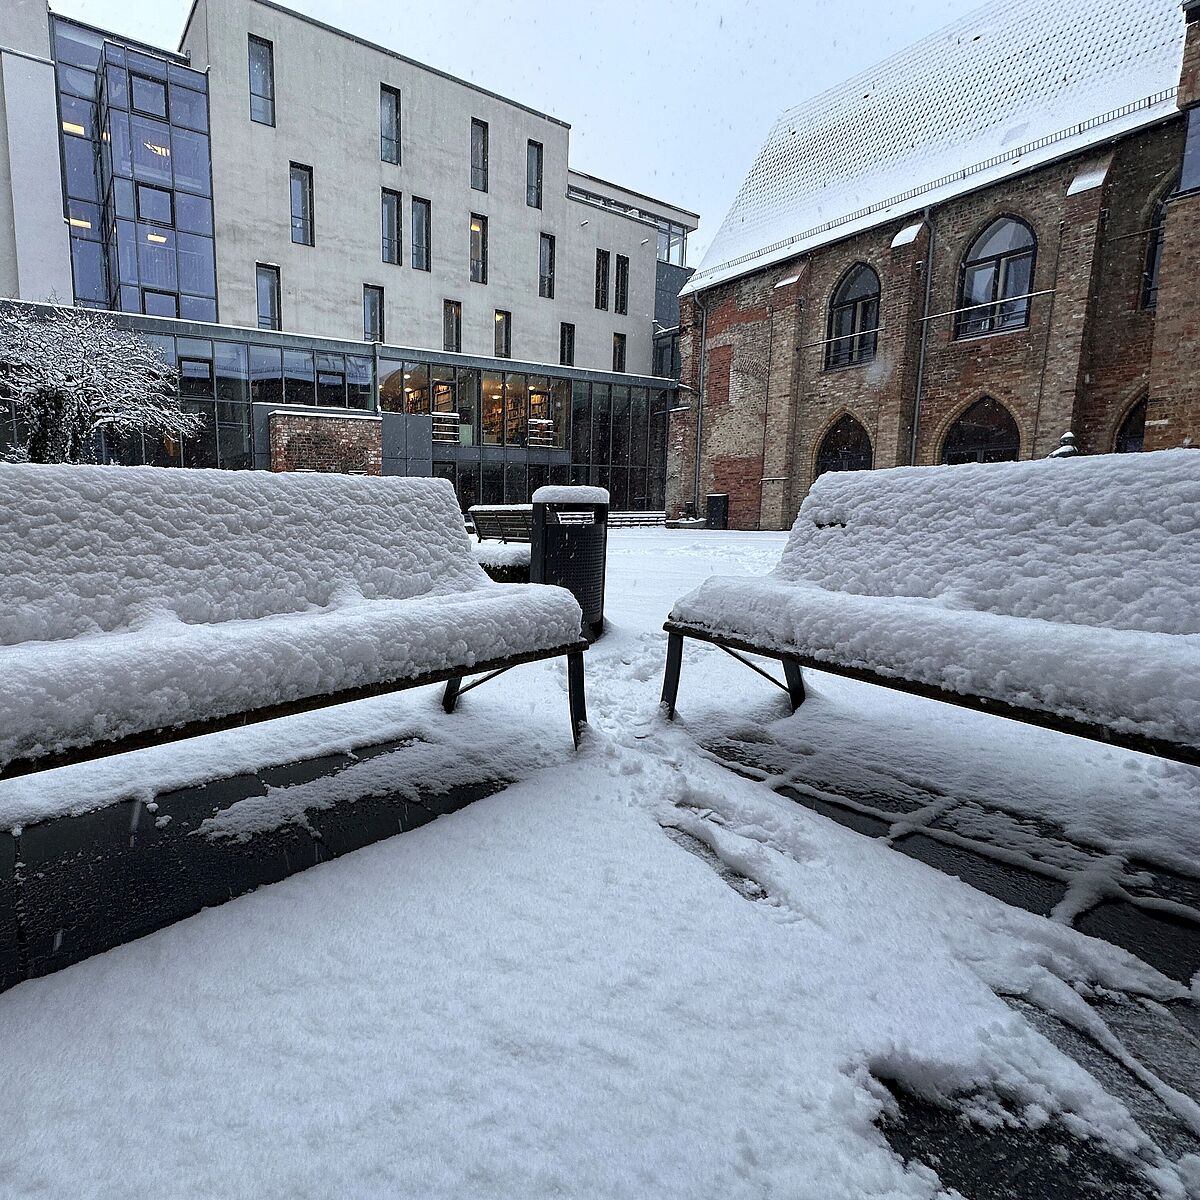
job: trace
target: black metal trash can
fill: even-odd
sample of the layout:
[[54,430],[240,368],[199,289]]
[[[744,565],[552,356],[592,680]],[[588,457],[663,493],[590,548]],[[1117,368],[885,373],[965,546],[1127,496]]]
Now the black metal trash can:
[[715,530],[728,530],[729,506],[729,496],[725,494],[708,494],[706,498],[706,506],[707,528]]
[[[530,582],[556,585],[566,588],[577,598],[583,613],[582,634],[589,641],[594,641],[603,633],[608,516],[609,504],[594,501],[559,499],[575,489],[558,487],[538,490],[534,495],[531,548]],[[555,499],[538,501],[538,492],[553,493]],[[579,488],[581,496],[599,494],[597,489]]]

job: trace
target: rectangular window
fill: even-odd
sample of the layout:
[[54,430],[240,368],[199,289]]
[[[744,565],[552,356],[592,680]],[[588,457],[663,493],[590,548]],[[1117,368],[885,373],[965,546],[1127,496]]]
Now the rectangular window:
[[615,277],[614,310],[617,314],[624,315],[628,313],[629,274],[630,261],[628,257],[617,254],[615,264]]
[[412,252],[411,265],[414,269],[429,272],[431,268],[431,205],[429,200],[415,197],[412,200]]
[[495,310],[495,357],[500,358],[511,358],[511,327],[512,321],[510,312],[502,310]]
[[443,347],[445,351],[457,353],[461,352],[462,344],[462,306],[460,301],[445,300],[443,304]]
[[484,192],[488,191],[488,149],[489,135],[487,123],[472,118],[471,131],[471,185],[472,189]]
[[381,342],[385,341],[384,330],[384,290],[381,286],[363,285],[364,340],[368,342]]
[[383,262],[399,265],[402,261],[401,241],[402,231],[401,208],[401,193],[385,188],[381,190],[382,252]]
[[173,200],[172,192],[139,182],[136,186],[137,215],[139,220],[167,226],[174,225]]
[[160,81],[137,75],[130,75],[130,108],[135,112],[166,120],[168,114],[166,85]]
[[543,175],[544,149],[541,143],[530,140],[527,144],[527,205],[541,210],[543,201]]
[[178,317],[178,302],[176,294],[163,292],[144,287],[141,291],[141,307],[143,314],[174,318]]
[[596,254],[595,281],[595,309],[600,310],[607,310],[609,305],[609,272],[610,256],[607,250],[597,249]]
[[292,162],[290,167],[291,241],[296,244],[314,246],[313,181],[312,167]]
[[560,365],[569,366],[574,365],[575,349],[575,325],[571,323],[560,323]]
[[398,165],[401,161],[401,92],[397,89],[381,83],[380,101],[381,161]]
[[626,335],[622,333],[614,333],[613,338],[612,371],[624,373],[626,369]]
[[280,275],[278,266],[256,264],[256,276],[258,327],[264,329],[281,330]]
[[470,220],[470,277],[472,282],[486,284],[488,273],[488,222],[485,216],[472,213]]
[[555,287],[555,237],[543,232],[540,237],[539,266],[539,297],[553,299]]
[[249,38],[249,69],[250,115],[253,122],[275,126],[275,93],[272,42],[251,34]]

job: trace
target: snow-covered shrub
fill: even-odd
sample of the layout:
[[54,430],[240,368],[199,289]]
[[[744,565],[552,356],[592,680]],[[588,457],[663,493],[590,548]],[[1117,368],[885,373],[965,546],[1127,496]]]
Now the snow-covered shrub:
[[156,348],[134,332],[119,328],[109,314],[63,307],[37,312],[11,305],[0,307],[0,400],[15,412],[25,440],[10,457],[40,463],[93,461],[99,432],[103,430],[117,439],[139,431],[180,437],[201,432],[202,419],[181,409],[177,395],[177,373]]

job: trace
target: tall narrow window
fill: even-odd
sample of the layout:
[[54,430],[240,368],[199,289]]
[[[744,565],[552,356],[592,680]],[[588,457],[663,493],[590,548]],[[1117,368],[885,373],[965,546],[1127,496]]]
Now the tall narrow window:
[[560,324],[560,365],[569,366],[574,365],[575,351],[575,324],[565,322]]
[[511,328],[512,320],[510,312],[502,310],[495,310],[495,357],[500,358],[511,358]]
[[470,180],[472,189],[484,192],[488,191],[489,147],[489,133],[487,123],[472,118],[471,129],[471,171]]
[[612,371],[624,373],[626,369],[626,349],[627,339],[624,333],[613,333]]
[[470,223],[470,277],[472,282],[486,284],[488,273],[488,222],[485,216],[478,214],[471,214]]
[[281,329],[280,276],[279,267],[272,265],[256,264],[256,283],[258,327],[264,329],[277,330]]
[[401,92],[397,89],[381,83],[380,99],[381,161],[398,165],[401,161]]
[[555,239],[553,235],[542,233],[540,237],[539,266],[539,295],[544,298],[553,298],[555,286]]
[[363,285],[364,340],[368,342],[381,342],[385,341],[384,330],[384,287],[369,285]]
[[250,114],[252,121],[268,125],[275,126],[275,93],[272,42],[251,34],[248,39]]
[[293,243],[312,246],[314,242],[313,185],[313,174],[312,167],[292,162],[290,169],[291,239]]
[[383,262],[399,265],[402,260],[401,242],[402,230],[401,207],[401,193],[385,188],[381,193],[382,251]]
[[629,286],[629,271],[630,261],[628,257],[618,254],[615,261],[614,311],[622,316],[628,313]]
[[610,256],[609,251],[597,248],[596,255],[595,280],[595,309],[600,310],[607,310],[609,305],[609,272]]
[[1028,324],[1036,245],[1032,231],[1024,222],[1010,217],[1003,217],[990,224],[970,247],[962,263],[956,334],[959,338],[976,336],[1023,327]]
[[859,262],[848,271],[834,292],[830,304],[826,350],[826,368],[831,369],[870,362],[876,357],[881,289],[878,274],[869,266]]
[[443,347],[445,351],[457,353],[462,351],[462,305],[459,301],[445,300],[443,304]]
[[527,145],[527,205],[541,210],[543,197],[543,177],[544,149],[541,143],[530,140]]
[[431,205],[429,200],[415,197],[412,200],[412,252],[411,265],[415,270],[431,271]]
[[1167,206],[1165,196],[1156,206],[1149,238],[1141,294],[1141,308],[1154,310],[1157,306],[1161,260],[1165,239],[1165,229],[1167,213]]

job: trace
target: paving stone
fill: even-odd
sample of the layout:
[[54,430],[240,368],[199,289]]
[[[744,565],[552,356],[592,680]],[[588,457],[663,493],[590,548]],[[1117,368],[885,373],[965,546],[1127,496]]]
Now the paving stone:
[[920,833],[906,836],[893,843],[895,849],[928,864],[1012,905],[1047,916],[1067,892],[1064,884],[967,848],[949,844]]
[[1106,901],[1078,916],[1074,926],[1088,935],[1103,939],[1128,950],[1171,978],[1187,984],[1200,968],[1200,926],[1164,913],[1154,912],[1124,901]]

